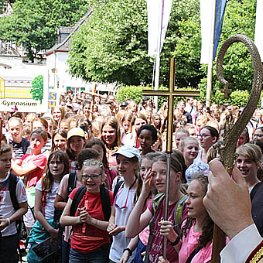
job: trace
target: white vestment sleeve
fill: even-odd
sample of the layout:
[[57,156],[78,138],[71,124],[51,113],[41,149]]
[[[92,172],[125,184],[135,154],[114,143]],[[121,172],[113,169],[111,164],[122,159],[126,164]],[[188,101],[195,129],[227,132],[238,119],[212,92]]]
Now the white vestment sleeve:
[[257,246],[262,240],[262,238],[259,233],[254,223],[240,232],[235,236],[230,241],[226,246],[221,252],[220,254],[221,258],[221,263],[236,263],[245,262],[247,258],[248,258],[250,254]]

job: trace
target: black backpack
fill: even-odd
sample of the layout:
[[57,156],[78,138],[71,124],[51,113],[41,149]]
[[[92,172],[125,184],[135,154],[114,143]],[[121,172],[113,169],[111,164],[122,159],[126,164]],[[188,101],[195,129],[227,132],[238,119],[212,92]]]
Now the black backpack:
[[[111,208],[110,199],[109,190],[102,185],[100,188],[100,195],[102,203],[102,208],[105,220],[108,221],[110,217],[111,213]],[[74,216],[78,206],[81,200],[86,192],[86,186],[82,186],[80,187],[79,187],[72,201],[70,212],[70,216]]]
[[73,190],[74,189],[76,188],[77,179],[76,172],[72,173],[69,174],[68,185],[68,197],[69,195]]
[[9,191],[12,204],[16,212],[19,208],[19,205],[16,194],[16,188],[18,180],[17,176],[11,173],[10,172],[9,179]]

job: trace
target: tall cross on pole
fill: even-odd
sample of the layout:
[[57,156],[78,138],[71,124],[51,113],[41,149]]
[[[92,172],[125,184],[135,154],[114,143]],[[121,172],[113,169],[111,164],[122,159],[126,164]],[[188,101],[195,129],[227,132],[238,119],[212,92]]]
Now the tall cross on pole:
[[[166,182],[165,203],[164,220],[168,220],[169,193],[170,177],[170,170],[171,158],[173,139],[173,119],[174,101],[174,97],[183,97],[181,96],[197,97],[200,95],[199,91],[181,91],[175,89],[175,59],[171,57],[169,68],[169,87],[168,91],[152,90],[144,90],[142,95],[149,96],[168,96],[168,108],[167,117],[168,115],[167,124],[167,132],[166,143],[167,163]],[[166,256],[167,238],[164,237],[163,253],[164,259]]]

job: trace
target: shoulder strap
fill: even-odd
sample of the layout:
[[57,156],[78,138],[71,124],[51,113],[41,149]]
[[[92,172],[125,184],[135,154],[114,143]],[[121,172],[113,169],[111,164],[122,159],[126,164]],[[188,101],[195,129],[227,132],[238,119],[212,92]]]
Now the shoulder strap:
[[19,208],[19,206],[16,194],[17,179],[16,175],[15,175],[11,173],[10,172],[9,179],[9,191],[12,204],[15,210],[18,210]]
[[117,182],[117,183],[114,189],[114,193],[112,194],[114,194],[114,198],[115,198],[120,188],[124,186],[124,181],[120,180],[118,181]]
[[162,193],[160,193],[158,194],[154,197],[152,205],[153,209],[153,210],[154,215],[161,202],[164,198],[166,196]]
[[201,248],[200,247],[196,247],[189,256],[186,261],[186,263],[191,263],[191,262],[195,255],[199,252]]
[[110,219],[111,211],[110,197],[108,189],[106,188],[102,185],[100,188],[100,195],[102,204],[102,208],[104,215],[105,220],[108,221]]
[[69,174],[68,185],[68,197],[69,195],[72,191],[72,190],[76,188],[76,173],[71,173]]
[[150,232],[149,234],[148,243],[146,247],[146,249],[145,262],[149,263],[149,253],[152,245],[153,237],[153,228],[154,216],[161,202],[164,198],[165,195],[162,193],[158,193],[154,198],[152,202],[153,214],[153,215],[149,223],[149,228]]
[[81,186],[77,191],[72,201],[71,207],[70,210],[70,215],[73,216],[74,216],[78,206],[81,200],[86,192],[86,186]]
[[44,180],[43,180],[44,178],[42,177],[42,183],[41,181],[42,185],[42,195],[41,199],[42,207],[42,212],[45,217],[45,215],[46,200],[47,198],[47,192],[48,191],[44,190]]
[[183,211],[185,203],[187,199],[187,195],[183,195],[178,201],[175,208],[174,213],[175,213],[174,216],[174,226],[176,226],[181,225],[183,218],[182,219],[183,215]]

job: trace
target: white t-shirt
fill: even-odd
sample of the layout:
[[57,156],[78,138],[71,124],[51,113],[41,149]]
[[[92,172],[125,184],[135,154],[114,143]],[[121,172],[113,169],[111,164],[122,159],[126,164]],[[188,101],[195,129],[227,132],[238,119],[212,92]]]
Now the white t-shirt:
[[[3,179],[0,179],[0,216],[5,219],[11,217],[15,212],[15,210],[12,203],[9,190],[9,172],[7,176]],[[24,185],[21,179],[17,178],[16,193],[17,200],[19,204],[27,202],[27,197]],[[11,223],[11,224],[1,231],[2,236],[8,236],[13,235],[17,233],[16,225],[15,222]]]
[[[46,199],[46,204],[43,210],[43,208],[42,207],[42,212],[44,215],[45,219],[53,219],[54,217],[54,203],[57,191],[59,186],[59,182],[54,181],[50,192],[47,192]],[[36,186],[36,190],[38,190],[42,192],[42,182],[43,178],[42,178],[37,182]]]
[[[115,224],[119,226],[126,226],[129,216],[134,206],[134,197],[136,192],[136,188],[134,188],[130,189],[124,186],[123,188],[121,187],[116,195],[114,202],[115,210]],[[114,236],[113,237],[113,241],[110,249],[110,253],[109,258],[113,261],[118,263],[123,253],[123,249],[127,248],[128,245],[131,239],[125,237],[125,231],[123,231],[118,234]],[[130,263],[134,259],[135,255],[135,249],[127,262]]]

